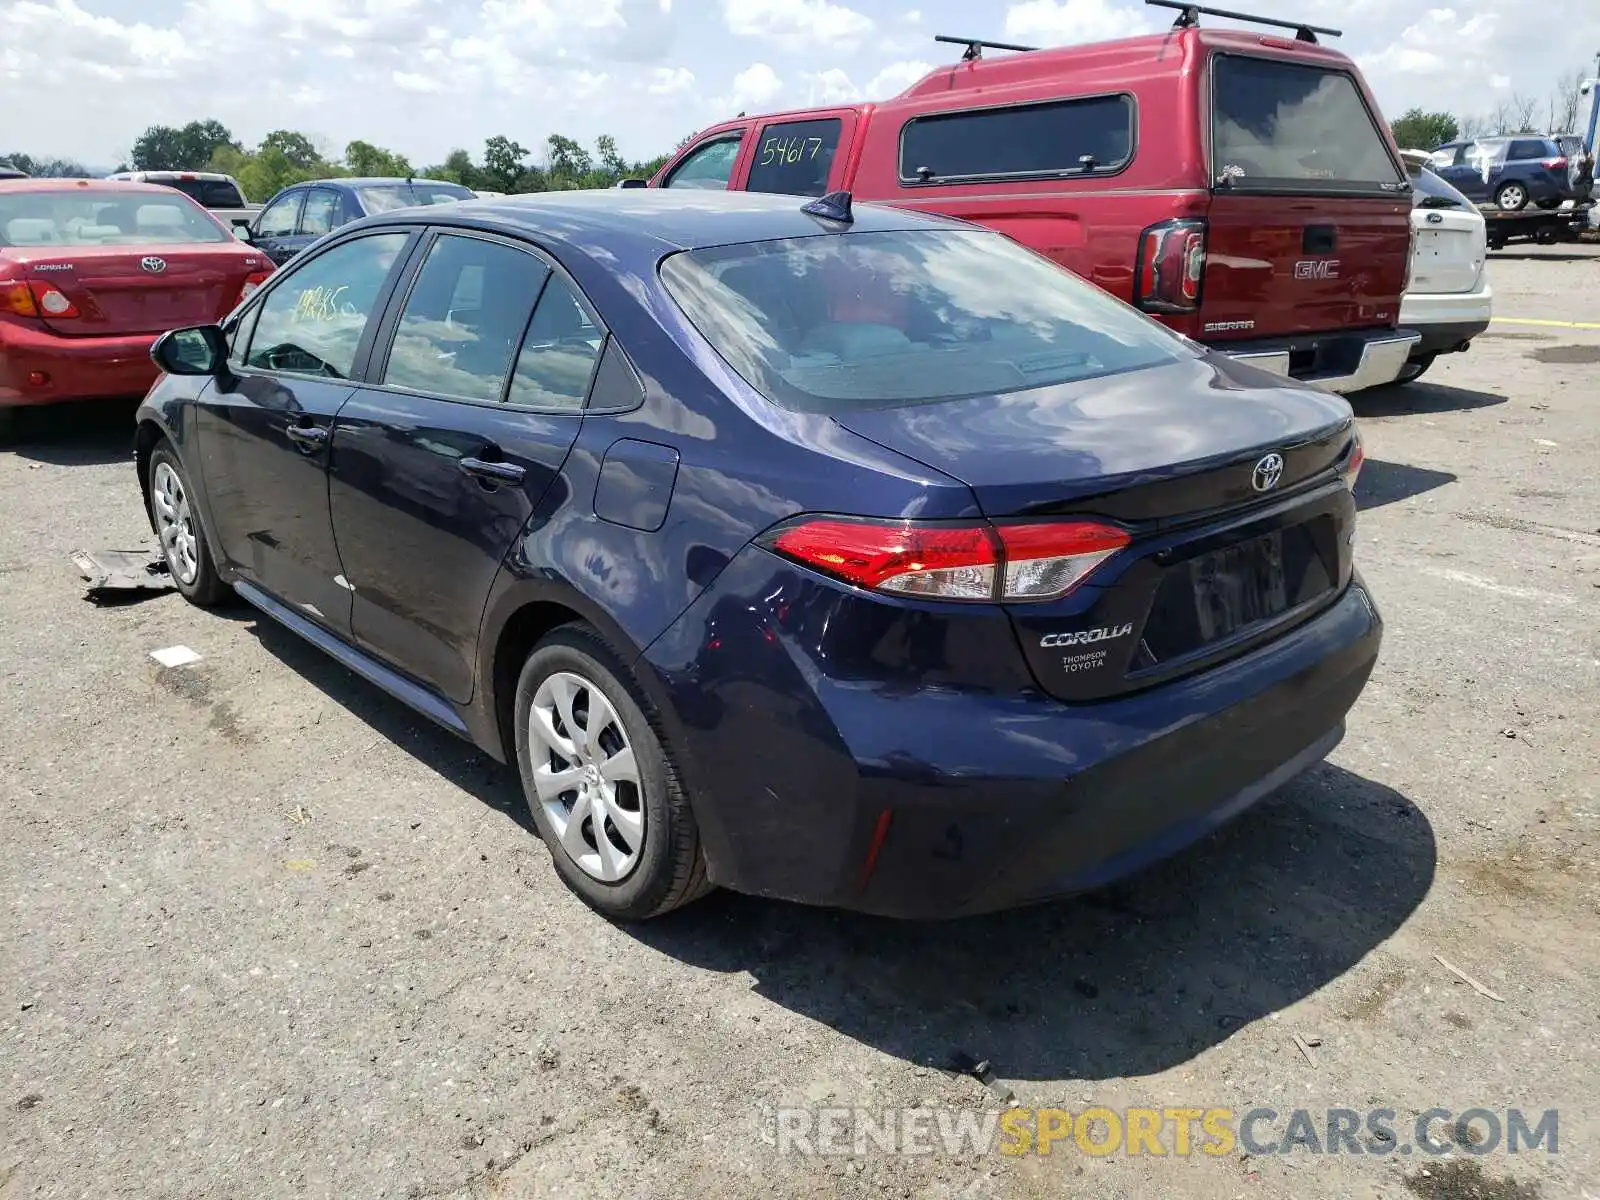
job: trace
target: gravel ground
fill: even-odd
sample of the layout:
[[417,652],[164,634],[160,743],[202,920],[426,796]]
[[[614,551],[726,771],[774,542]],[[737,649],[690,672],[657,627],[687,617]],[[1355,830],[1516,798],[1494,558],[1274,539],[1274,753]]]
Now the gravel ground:
[[[644,928],[615,928],[585,910],[554,878],[509,774],[243,607],[203,614],[171,594],[104,608],[83,602],[69,551],[149,542],[126,452],[128,407],[55,413],[0,458],[0,832],[6,855],[0,882],[0,1197],[117,1197],[946,1196],[1399,1197],[1499,1200],[1599,1196],[1600,884],[1600,246],[1507,251],[1491,264],[1503,323],[1419,384],[1357,398],[1368,444],[1359,560],[1389,623],[1383,659],[1333,758],[1205,843],[1108,892],[1009,915],[919,927],[720,894]],[[775,1151],[764,1105],[998,1107],[1008,1089],[1026,1106],[1159,1106],[1396,1109],[1400,1129],[1427,1108],[1559,1109],[1559,1153],[1417,1156],[1085,1155],[1063,1142],[1050,1156],[980,1153],[815,1158]],[[202,654],[199,664],[165,670],[148,653],[180,643]],[[989,1060],[991,1087],[951,1066]],[[1500,998],[1479,995],[1435,958],[1439,955]]]

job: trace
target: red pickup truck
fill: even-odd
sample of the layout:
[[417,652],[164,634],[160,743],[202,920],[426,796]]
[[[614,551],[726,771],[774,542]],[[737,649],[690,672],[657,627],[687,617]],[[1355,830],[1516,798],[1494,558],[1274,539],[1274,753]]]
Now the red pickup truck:
[[[1284,36],[1198,27],[1200,13],[1244,17],[1175,0],[1146,0],[1181,12],[1170,32],[1050,50],[949,38],[968,47],[960,63],[938,68],[893,100],[734,119],[701,132],[649,182],[654,187],[725,188],[809,195],[847,189],[855,198],[947,214],[998,229],[1193,338],[1270,371],[1347,393],[1397,379],[1418,337],[1396,326],[1412,260],[1409,178],[1370,92],[1352,61],[1316,40],[1339,31],[1261,18],[1244,18],[1294,31]],[[985,59],[987,47],[1019,52]]]

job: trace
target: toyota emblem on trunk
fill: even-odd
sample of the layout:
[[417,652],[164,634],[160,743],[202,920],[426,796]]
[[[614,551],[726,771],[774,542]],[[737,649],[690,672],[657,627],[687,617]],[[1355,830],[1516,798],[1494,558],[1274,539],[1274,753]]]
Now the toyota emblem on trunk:
[[1252,486],[1256,492],[1266,492],[1276,487],[1281,478],[1285,464],[1281,454],[1274,452],[1260,459],[1253,469]]
[[166,270],[167,264],[164,259],[154,256],[148,256],[140,259],[140,268],[149,273],[158,274]]

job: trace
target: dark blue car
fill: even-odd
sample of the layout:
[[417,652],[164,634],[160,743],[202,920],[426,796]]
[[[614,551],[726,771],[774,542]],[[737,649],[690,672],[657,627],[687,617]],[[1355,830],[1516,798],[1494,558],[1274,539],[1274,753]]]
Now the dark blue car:
[[1328,754],[1375,663],[1382,623],[1351,562],[1360,443],[1345,400],[1214,356],[997,233],[901,210],[750,194],[617,191],[528,196],[396,213],[348,226],[278,273],[221,325],[170,332],[153,352],[166,372],[138,412],[138,478],[178,588],[201,606],[234,592],[407,704],[519,769],[531,812],[563,879],[601,913],[629,919],[662,913],[714,887],[918,918],[996,909],[1092,887],[1186,844]]
[[1475,203],[1493,203],[1503,211],[1519,211],[1532,204],[1545,209],[1558,208],[1564,201],[1586,199],[1588,188],[1582,183],[1583,159],[1571,157],[1556,138],[1533,135],[1513,137],[1491,137],[1445,144],[1432,152],[1433,170]]
[[247,239],[279,266],[323,236],[351,222],[404,207],[456,202],[475,198],[475,193],[463,186],[446,181],[397,178],[341,178],[295,184],[278,192],[249,224]]

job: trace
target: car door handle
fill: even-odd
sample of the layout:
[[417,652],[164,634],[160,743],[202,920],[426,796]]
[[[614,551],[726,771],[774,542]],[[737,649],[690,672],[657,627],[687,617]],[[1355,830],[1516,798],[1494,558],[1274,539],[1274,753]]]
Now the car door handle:
[[492,461],[471,457],[465,457],[458,460],[458,466],[462,472],[482,480],[515,484],[523,482],[526,472],[522,466],[501,461]]
[[285,435],[304,449],[312,449],[320,447],[328,441],[329,431],[325,428],[308,425],[291,425],[285,428]]

